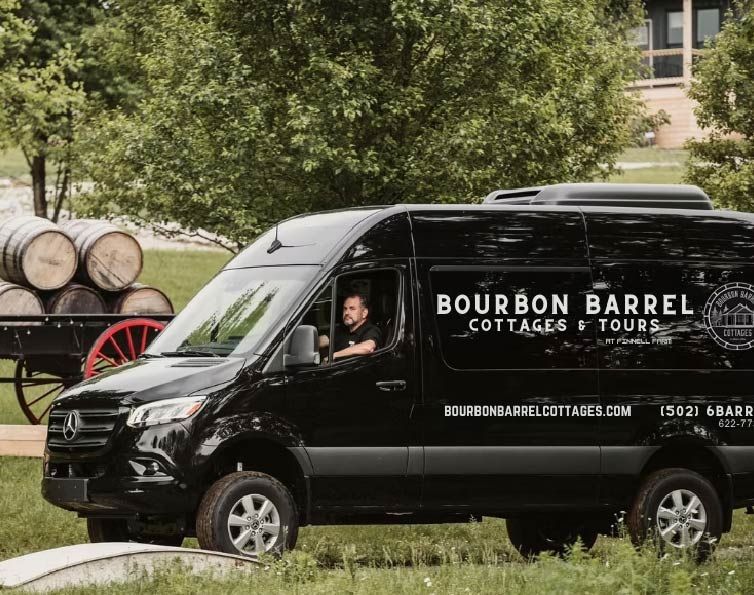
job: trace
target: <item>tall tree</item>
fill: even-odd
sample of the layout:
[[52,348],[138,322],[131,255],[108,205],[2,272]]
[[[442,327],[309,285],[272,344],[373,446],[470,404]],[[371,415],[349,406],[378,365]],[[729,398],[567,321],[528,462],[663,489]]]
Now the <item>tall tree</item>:
[[699,103],[696,112],[697,120],[702,127],[710,129],[709,137],[701,140],[690,140],[686,145],[690,152],[685,178],[690,183],[697,184],[706,190],[719,206],[743,210],[754,210],[754,9],[751,2],[734,3],[734,13],[729,14],[720,33],[708,47],[706,55],[698,62],[694,70],[695,78],[688,95]]
[[627,20],[613,18],[607,0],[463,0],[287,1],[207,0],[191,5],[161,7],[146,27],[151,46],[138,58],[146,90],[134,112],[110,111],[88,138],[88,173],[97,190],[78,206],[92,214],[119,213],[151,222],[177,222],[187,230],[206,230],[229,239],[224,245],[235,250],[276,220],[301,211],[403,201],[474,201],[493,188],[590,179],[604,171],[630,140],[629,123],[639,104],[624,92],[626,82],[635,77],[639,56],[624,36]]
[[[71,189],[75,121],[86,108],[87,97],[111,99],[113,89],[98,77],[97,64],[85,41],[85,34],[102,16],[105,10],[98,0],[24,0],[20,2],[4,0],[0,6],[0,19],[4,22],[22,22],[26,31],[22,40],[0,56],[0,71],[5,82],[5,91],[0,97],[0,110],[4,116],[0,121],[0,144],[20,146],[27,160],[31,173],[35,215],[56,219]],[[55,176],[52,200],[48,202],[48,167],[54,167]]]

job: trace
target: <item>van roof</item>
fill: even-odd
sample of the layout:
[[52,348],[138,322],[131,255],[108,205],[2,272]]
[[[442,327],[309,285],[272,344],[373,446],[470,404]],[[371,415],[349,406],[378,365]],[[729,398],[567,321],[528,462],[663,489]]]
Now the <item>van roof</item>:
[[359,224],[385,209],[385,207],[360,207],[349,209],[328,211],[299,215],[280,222],[257,238],[254,242],[242,251],[223,268],[227,269],[246,268],[258,266],[270,266],[308,264],[320,264],[326,261],[330,255]]
[[697,186],[677,184],[630,184],[608,183],[569,183],[527,188],[493,191],[484,200],[484,204],[536,204],[586,206],[633,206],[647,208],[680,208],[704,210],[713,210],[713,205],[708,195]]
[[[508,200],[478,204],[413,204],[377,205],[317,212],[299,215],[280,222],[259,237],[226,265],[226,269],[263,266],[298,265],[323,265],[368,230],[389,217],[402,213],[406,214],[430,212],[439,213],[449,213],[498,212],[502,211],[610,213],[624,213],[660,215],[708,217],[754,222],[754,213],[715,209],[655,207],[637,206],[611,206],[616,203],[589,205],[580,205],[543,203],[511,204]],[[277,238],[279,246],[274,245]]]

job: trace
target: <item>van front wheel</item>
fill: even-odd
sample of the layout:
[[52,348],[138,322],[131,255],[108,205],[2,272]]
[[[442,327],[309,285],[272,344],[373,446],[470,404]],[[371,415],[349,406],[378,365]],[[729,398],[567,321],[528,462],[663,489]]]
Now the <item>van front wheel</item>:
[[533,518],[513,518],[505,520],[510,541],[523,557],[530,558],[538,555],[546,551],[552,552],[560,556],[564,555],[580,539],[585,550],[589,550],[595,544],[598,534],[596,528],[591,527],[588,522],[574,523],[573,519],[562,520],[555,515],[551,515]]
[[283,484],[272,477],[263,473],[242,471],[229,474],[213,484],[203,497],[198,510],[196,521],[197,537],[201,548],[239,555],[255,556],[267,552],[276,554],[295,546],[298,530],[298,513],[294,500],[289,491]]

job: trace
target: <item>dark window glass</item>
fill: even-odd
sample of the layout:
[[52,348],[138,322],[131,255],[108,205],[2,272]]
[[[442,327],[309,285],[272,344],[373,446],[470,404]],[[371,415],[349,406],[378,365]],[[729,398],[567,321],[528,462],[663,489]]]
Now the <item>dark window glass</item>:
[[672,215],[666,214],[586,213],[590,254],[592,258],[637,259],[654,259],[733,260],[750,261],[754,259],[754,221],[744,220],[716,215]]
[[[492,270],[456,270],[436,267],[430,271],[432,309],[443,357],[450,367],[458,369],[494,369],[591,368],[596,366],[594,328],[590,318],[585,315],[585,294],[591,292],[589,272],[524,270],[516,271]],[[552,294],[567,295],[567,314],[560,313]],[[508,302],[505,314],[498,310],[496,294],[505,295]],[[517,299],[529,301],[529,311],[517,313],[514,304]],[[457,296],[467,296],[472,306],[464,314],[464,299]],[[578,320],[586,322],[583,329],[578,328]],[[448,301],[443,296],[448,296],[451,310],[446,313]],[[475,293],[479,296],[479,309],[476,305]],[[539,314],[535,312],[535,299],[538,303]],[[489,310],[483,314],[485,304],[489,303]]]
[[666,45],[669,47],[682,46],[683,42],[683,11],[668,11],[667,16]]
[[682,228],[683,219],[676,216],[668,216],[637,213],[587,213],[586,216],[590,255],[593,259],[606,257],[639,259],[648,258],[679,258],[683,257]]
[[394,270],[379,270],[375,271],[345,274],[338,277],[335,282],[336,308],[334,319],[336,329],[331,328],[333,301],[332,283],[322,290],[298,324],[315,326],[318,330],[321,361],[323,365],[332,359],[332,354],[336,349],[336,343],[331,338],[339,338],[349,330],[344,322],[344,300],[353,293],[363,297],[366,307],[366,318],[363,323],[373,325],[378,329],[377,335],[379,339],[378,350],[387,347],[392,343],[397,325],[399,279],[398,272]]
[[685,256],[690,259],[737,260],[749,262],[754,261],[754,221],[742,220],[724,217],[702,216],[692,216],[684,219],[686,223],[683,227]]
[[703,47],[706,39],[715,37],[720,32],[720,10],[717,6],[713,8],[704,8],[696,10],[696,43],[697,47]]
[[328,285],[318,295],[310,308],[299,324],[315,326],[318,330],[320,334],[326,334],[329,330],[331,322],[332,302],[332,286]]
[[417,257],[490,258],[582,258],[586,257],[583,222],[579,212],[517,211],[502,209],[498,210],[456,210],[412,211],[413,229]]
[[630,40],[635,46],[642,50],[646,50],[650,49],[651,27],[652,22],[651,19],[646,19],[643,25],[631,29],[630,34]]
[[336,283],[337,301],[336,324],[344,326],[344,300],[349,295],[355,293],[365,298],[368,313],[367,322],[374,325],[379,329],[381,344],[377,347],[382,348],[389,346],[392,342],[397,322],[398,312],[398,300],[399,278],[398,272],[394,270],[379,270],[368,272],[351,273],[339,276]]
[[237,355],[253,352],[278,320],[289,311],[306,282],[317,272],[315,267],[298,266],[294,267],[266,267],[220,271],[189,303],[170,325],[150,346],[148,352],[154,354],[192,350],[209,352],[220,356]]
[[357,240],[343,256],[342,261],[380,259],[400,257],[406,258],[413,256],[413,251],[411,239],[411,230],[408,220],[408,214],[404,212],[387,218],[376,224]]

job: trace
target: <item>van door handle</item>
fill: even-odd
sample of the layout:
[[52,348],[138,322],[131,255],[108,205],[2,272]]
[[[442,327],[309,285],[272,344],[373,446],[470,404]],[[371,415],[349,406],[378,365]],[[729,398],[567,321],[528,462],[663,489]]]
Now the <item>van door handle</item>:
[[376,382],[376,386],[379,390],[384,391],[400,391],[405,390],[406,386],[406,380],[391,380],[389,381],[380,381]]

